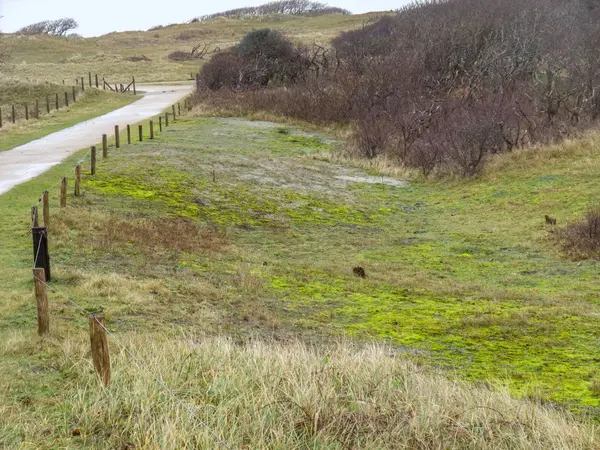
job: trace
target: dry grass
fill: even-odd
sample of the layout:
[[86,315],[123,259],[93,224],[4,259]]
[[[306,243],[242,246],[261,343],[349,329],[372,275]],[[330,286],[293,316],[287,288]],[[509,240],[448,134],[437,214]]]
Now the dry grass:
[[600,259],[600,207],[597,206],[588,210],[583,220],[577,223],[573,223],[562,229],[556,234],[561,241],[565,253],[574,259],[579,260],[583,260],[593,258]]
[[[598,448],[594,430],[549,407],[513,399],[503,390],[472,386],[427,373],[397,355],[393,348],[373,345],[361,348],[342,342],[317,351],[299,343],[281,344],[258,342],[236,345],[227,339],[154,335],[117,338],[141,360],[140,368],[125,350],[111,340],[113,383],[108,389],[99,388],[93,375],[85,335],[79,334],[68,339],[52,341],[42,345],[55,353],[51,369],[41,366],[39,370],[58,370],[70,375],[58,401],[64,401],[63,420],[55,422],[43,417],[43,408],[33,407],[20,417],[8,404],[0,410],[0,447],[46,448],[51,441],[54,447],[163,449],[224,448],[216,436],[227,442],[230,448],[315,449],[575,449]],[[3,352],[29,346],[29,337],[15,335],[3,343]],[[171,393],[161,386],[163,382],[174,389]]]

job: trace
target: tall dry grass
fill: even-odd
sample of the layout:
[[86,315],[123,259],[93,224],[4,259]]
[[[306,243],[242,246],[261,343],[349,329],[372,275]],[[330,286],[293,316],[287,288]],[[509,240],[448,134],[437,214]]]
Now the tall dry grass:
[[[241,346],[221,338],[190,338],[136,335],[122,340],[145,366],[141,370],[130,356],[111,340],[113,383],[108,389],[99,388],[93,375],[85,339],[68,339],[56,344],[57,364],[62,370],[77,374],[64,388],[64,416],[57,432],[65,434],[75,429],[82,436],[67,441],[78,448],[194,449],[226,448],[221,439],[231,448],[266,449],[576,449],[598,448],[594,430],[576,422],[566,413],[525,401],[514,400],[506,391],[473,386],[430,373],[396,355],[391,347],[375,346],[358,348],[344,342],[317,350],[298,343],[285,344],[254,342]],[[37,421],[30,415],[19,417],[6,407],[0,425],[0,437],[3,430],[2,423],[19,424],[19,432],[30,445],[48,441],[49,437],[38,434],[49,426],[48,421]],[[158,378],[172,389],[172,396],[150,374],[157,374]],[[20,345],[16,337],[5,344],[5,350]],[[18,443],[0,439],[0,447]]]

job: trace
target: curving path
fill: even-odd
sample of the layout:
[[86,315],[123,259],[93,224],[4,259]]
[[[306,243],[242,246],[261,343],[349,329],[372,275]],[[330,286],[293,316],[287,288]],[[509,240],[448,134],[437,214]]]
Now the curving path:
[[0,195],[5,193],[17,185],[34,178],[78,151],[101,140],[101,134],[114,135],[114,125],[119,125],[124,130],[127,124],[134,124],[143,120],[157,115],[167,108],[192,92],[193,86],[189,85],[177,86],[147,85],[139,85],[138,89],[145,92],[144,97],[129,105],[102,116],[89,120],[18,147],[0,153]]

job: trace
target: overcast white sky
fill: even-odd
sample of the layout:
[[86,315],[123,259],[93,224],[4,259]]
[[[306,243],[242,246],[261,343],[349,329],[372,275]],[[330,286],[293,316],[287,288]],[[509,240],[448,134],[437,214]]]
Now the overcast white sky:
[[[78,21],[80,28],[75,31],[87,37],[109,33],[113,31],[144,30],[156,25],[187,21],[197,16],[239,7],[261,5],[269,0],[223,0],[211,2],[192,0],[0,0],[0,16],[4,16],[0,21],[0,30],[4,32],[13,32],[26,25],[44,20],[71,17]],[[396,9],[410,2],[409,0],[371,0],[367,2],[359,0],[330,0],[328,4],[345,8],[355,13]]]

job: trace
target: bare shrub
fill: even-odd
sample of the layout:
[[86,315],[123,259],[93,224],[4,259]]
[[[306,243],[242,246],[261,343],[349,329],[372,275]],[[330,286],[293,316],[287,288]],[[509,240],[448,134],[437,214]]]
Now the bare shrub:
[[[370,158],[386,155],[406,166],[418,168],[424,173],[439,172],[471,176],[479,174],[490,156],[538,143],[554,142],[592,126],[600,115],[600,60],[596,55],[600,40],[600,7],[583,0],[536,0],[529,2],[518,0],[463,0],[447,1],[431,0],[413,4],[390,16],[366,23],[363,28],[343,33],[332,42],[333,49],[294,47],[263,30],[248,34],[235,49],[242,61],[235,90],[257,90],[254,94],[239,96],[245,106],[264,109],[314,122],[330,121],[354,125],[356,142],[363,156]],[[224,83],[211,83],[212,89],[224,88]],[[277,56],[267,56],[271,49]]]
[[581,222],[568,225],[566,228],[558,231],[558,236],[562,243],[564,251],[574,259],[600,259],[600,207],[594,207],[589,210]]
[[61,36],[65,36],[68,32],[77,28],[78,24],[73,18],[64,18],[63,19],[44,21],[26,26],[19,30],[16,34],[27,35],[40,35]]
[[335,7],[331,7],[323,3],[306,0],[281,0],[271,2],[255,7],[238,8],[217,13],[198,17],[192,19],[192,23],[209,20],[221,17],[230,18],[241,18],[249,16],[263,16],[280,14],[289,15],[314,16],[332,14],[338,14],[349,15],[352,13],[346,9]]

